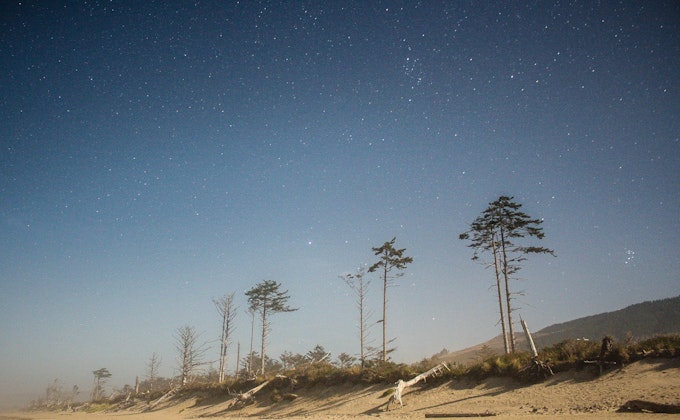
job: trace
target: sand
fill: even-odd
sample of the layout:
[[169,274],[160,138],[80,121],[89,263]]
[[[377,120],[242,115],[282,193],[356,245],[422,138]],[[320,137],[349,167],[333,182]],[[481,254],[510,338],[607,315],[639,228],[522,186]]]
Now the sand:
[[[347,385],[295,390],[299,396],[295,401],[272,403],[266,393],[258,396],[258,403],[237,411],[228,410],[229,401],[224,399],[207,400],[193,397],[162,406],[151,412],[141,413],[141,405],[125,411],[93,414],[79,413],[41,413],[29,412],[0,414],[0,419],[59,419],[134,420],[187,419],[211,417],[238,418],[337,419],[368,418],[425,418],[426,414],[495,414],[494,419],[564,419],[568,418],[629,419],[653,416],[641,413],[616,413],[617,409],[629,400],[644,400],[665,404],[680,404],[680,358],[670,359],[650,359],[637,362],[620,369],[614,369],[597,378],[592,372],[576,371],[560,373],[540,384],[524,385],[507,378],[492,378],[477,382],[463,380],[432,384],[419,384],[407,389],[403,397],[404,408],[394,407],[389,411],[383,411],[388,398],[381,396],[389,386],[364,387]],[[656,418],[680,418],[680,414],[652,415]]]

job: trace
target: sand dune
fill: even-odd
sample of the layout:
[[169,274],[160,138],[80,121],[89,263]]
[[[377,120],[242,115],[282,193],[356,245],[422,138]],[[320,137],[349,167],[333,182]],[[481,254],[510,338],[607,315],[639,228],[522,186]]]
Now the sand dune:
[[[296,390],[299,398],[290,402],[271,403],[266,393],[258,394],[258,403],[237,411],[228,410],[229,401],[224,399],[206,399],[194,396],[162,406],[153,412],[141,413],[142,405],[118,412],[93,414],[77,413],[16,413],[0,415],[0,419],[79,419],[84,418],[125,420],[188,419],[210,417],[245,418],[310,418],[343,419],[368,417],[391,418],[425,418],[427,414],[494,414],[497,419],[538,418],[544,419],[557,418],[637,418],[643,414],[616,413],[617,409],[629,400],[645,400],[663,404],[680,404],[680,359],[651,359],[640,361],[620,369],[615,369],[599,377],[590,372],[578,371],[560,373],[541,384],[523,385],[507,378],[492,378],[479,382],[464,380],[433,384],[416,385],[404,394],[404,408],[395,407],[385,412],[386,397],[381,396],[389,386],[360,387],[348,385]],[[680,418],[680,414],[671,414],[662,418]]]

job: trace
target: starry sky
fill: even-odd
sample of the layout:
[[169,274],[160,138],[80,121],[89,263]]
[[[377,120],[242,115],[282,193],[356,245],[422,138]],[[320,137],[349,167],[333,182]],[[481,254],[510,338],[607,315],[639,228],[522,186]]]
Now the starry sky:
[[[515,286],[517,311],[533,329],[680,293],[680,4],[673,1],[639,2],[313,1],[3,1],[0,8],[0,366],[0,394],[13,402],[37,397],[56,377],[68,388],[77,383],[87,397],[94,370],[105,367],[113,374],[109,386],[130,384],[143,375],[152,352],[160,354],[163,377],[177,374],[173,334],[178,327],[191,324],[211,346],[206,358],[217,361],[220,320],[211,300],[233,291],[240,307],[229,360],[233,372],[237,341],[246,349],[251,336],[244,292],[266,278],[282,283],[298,312],[275,315],[267,354],[276,358],[285,351],[304,354],[319,343],[334,356],[359,353],[356,300],[339,276],[376,261],[371,249],[393,238],[415,260],[389,292],[388,338],[396,338],[395,362],[415,362],[446,348],[453,351],[479,343],[499,334],[492,272],[470,260],[473,252],[457,237],[499,195],[514,196],[527,214],[544,220],[544,245],[555,250],[557,257],[535,256],[526,261]],[[374,277],[368,297],[374,325],[381,310],[380,281]],[[372,345],[380,345],[380,327],[371,329]]]

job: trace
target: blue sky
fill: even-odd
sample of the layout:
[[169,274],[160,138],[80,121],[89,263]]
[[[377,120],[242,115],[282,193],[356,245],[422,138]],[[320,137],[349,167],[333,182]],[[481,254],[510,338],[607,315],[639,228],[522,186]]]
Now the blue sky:
[[[233,340],[247,346],[250,331],[244,292],[266,278],[280,282],[299,311],[275,316],[268,354],[275,358],[285,351],[304,354],[319,343],[333,354],[358,352],[357,312],[350,289],[337,277],[375,259],[370,249],[392,238],[415,260],[389,294],[388,336],[397,338],[394,361],[415,362],[444,348],[455,351],[498,335],[492,273],[470,260],[471,251],[457,236],[499,195],[513,195],[529,215],[542,219],[546,237],[541,244],[554,249],[558,257],[532,256],[519,274],[517,310],[535,331],[556,322],[680,294],[680,118],[680,7],[675,3],[519,2],[501,5],[472,2],[254,2],[28,2],[4,2],[0,8],[2,68],[0,75],[0,347],[0,392],[6,401],[34,398],[56,378],[89,392],[92,371],[106,366],[113,375],[109,383],[119,387],[142,375],[153,351],[162,357],[161,374],[176,375],[173,332],[182,325],[194,325],[206,342],[219,338],[219,319],[210,299],[234,292],[241,307]],[[368,297],[377,321],[381,301],[379,279],[374,279]],[[220,348],[215,342],[206,358],[216,360]],[[379,328],[372,329],[374,344],[380,343]],[[236,345],[230,349],[231,366],[235,366]]]

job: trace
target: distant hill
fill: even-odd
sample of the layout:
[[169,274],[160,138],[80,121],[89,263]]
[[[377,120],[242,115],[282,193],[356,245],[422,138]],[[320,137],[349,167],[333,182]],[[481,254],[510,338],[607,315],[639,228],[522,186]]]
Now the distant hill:
[[[587,338],[593,340],[599,340],[606,335],[610,335],[616,340],[624,340],[629,333],[636,339],[648,338],[655,335],[680,333],[680,296],[661,300],[651,301],[635,304],[619,310],[585,317],[562,323],[552,325],[532,333],[536,346],[539,350],[567,339]],[[485,353],[503,354],[503,338],[499,335],[491,340],[473,347],[450,353],[440,358],[447,361],[466,364],[477,359]],[[516,334],[518,349],[528,349],[520,326]]]

